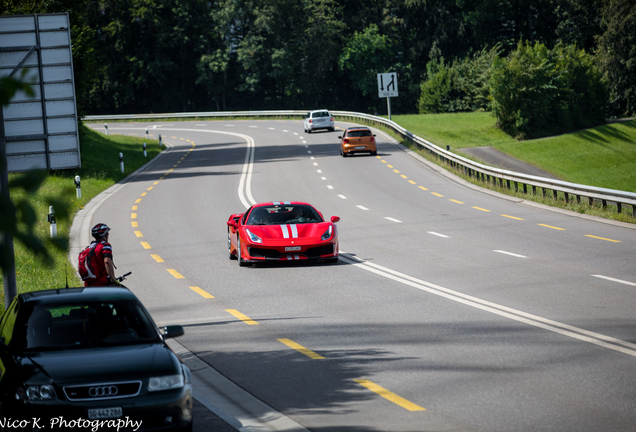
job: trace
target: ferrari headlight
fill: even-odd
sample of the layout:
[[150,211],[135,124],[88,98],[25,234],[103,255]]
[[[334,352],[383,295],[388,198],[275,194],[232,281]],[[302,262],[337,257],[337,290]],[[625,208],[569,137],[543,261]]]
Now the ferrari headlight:
[[330,239],[332,236],[332,231],[333,233],[332,226],[330,225],[327,230],[321,237],[321,241],[325,241]]
[[256,243],[262,243],[262,238],[254,234],[248,229],[246,227],[246,230],[245,230],[251,242]]
[[150,378],[148,386],[148,391],[150,392],[168,390],[184,387],[184,379],[182,374],[177,374],[175,375],[171,375],[158,377],[154,377]]
[[15,395],[16,400],[30,401],[34,401],[49,400],[56,399],[56,393],[52,385],[29,385],[31,386],[22,387],[18,388]]

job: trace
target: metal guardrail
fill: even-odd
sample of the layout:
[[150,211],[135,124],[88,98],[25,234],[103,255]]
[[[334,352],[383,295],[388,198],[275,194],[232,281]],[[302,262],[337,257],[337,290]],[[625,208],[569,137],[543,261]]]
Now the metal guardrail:
[[[545,197],[550,190],[556,199],[559,191],[563,194],[567,203],[570,199],[573,195],[578,203],[582,197],[587,199],[591,205],[594,200],[600,201],[605,209],[609,201],[617,204],[617,212],[621,214],[623,205],[632,207],[632,216],[636,218],[636,193],[583,185],[552,179],[524,174],[492,167],[475,162],[444,149],[422,138],[417,136],[390,120],[380,117],[362,113],[343,111],[329,111],[336,117],[362,120],[389,128],[402,137],[422,149],[427,151],[456,168],[463,169],[466,175],[509,188],[514,187],[516,191],[521,187],[526,194],[530,186],[535,195],[538,188],[542,189],[542,193]],[[270,111],[248,111],[202,112],[147,114],[115,115],[102,115],[86,116],[82,119],[87,122],[124,120],[127,121],[176,118],[253,117],[304,117],[307,111],[303,110],[274,110]]]

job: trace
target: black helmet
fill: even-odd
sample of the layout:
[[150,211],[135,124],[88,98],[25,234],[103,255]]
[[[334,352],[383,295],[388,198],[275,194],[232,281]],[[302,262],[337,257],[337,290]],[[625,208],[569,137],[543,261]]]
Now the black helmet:
[[104,237],[110,230],[110,229],[107,225],[102,223],[99,223],[93,227],[91,231],[92,236],[97,239]]

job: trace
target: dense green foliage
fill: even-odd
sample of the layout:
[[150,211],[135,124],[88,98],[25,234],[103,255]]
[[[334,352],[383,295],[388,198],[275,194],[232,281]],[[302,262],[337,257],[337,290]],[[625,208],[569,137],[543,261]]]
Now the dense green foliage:
[[571,45],[567,46],[559,44],[552,50],[539,43],[532,45],[520,42],[517,49],[507,58],[497,58],[494,62],[490,81],[493,110],[499,126],[508,133],[519,138],[534,138],[599,125],[605,121],[606,88],[600,72],[595,66],[593,57]]
[[[0,0],[0,14],[70,12],[79,114],[109,114],[153,112],[328,108],[385,113],[387,103],[376,94],[376,73],[397,72],[400,97],[391,100],[393,113],[414,113],[421,107],[426,111],[458,111],[487,108],[485,96],[485,70],[478,61],[487,59],[488,47],[499,47],[502,58],[517,49],[519,41],[544,44],[551,51],[557,46],[576,46],[594,55],[608,83],[611,96],[610,114],[616,116],[635,115],[635,0],[378,0],[371,2],[360,0],[101,0],[87,2],[80,0]],[[422,80],[435,79],[426,87],[421,99]],[[439,93],[436,83],[448,91]]]
[[617,116],[636,116],[636,0],[607,0],[604,5],[601,24],[602,32],[598,37],[598,50],[597,57],[599,65],[603,71],[610,85],[610,114]]
[[488,50],[485,49],[471,56],[467,56],[462,60],[456,60],[451,64],[446,64],[443,58],[433,60],[427,64],[427,79],[421,85],[421,93],[419,101],[419,113],[461,112],[490,110],[490,91],[489,84],[491,68],[500,51],[500,46]]

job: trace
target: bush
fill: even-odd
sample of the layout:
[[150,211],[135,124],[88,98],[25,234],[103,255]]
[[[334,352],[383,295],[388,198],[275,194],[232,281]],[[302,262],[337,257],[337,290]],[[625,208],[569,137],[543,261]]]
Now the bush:
[[498,57],[500,48],[499,44],[490,50],[484,49],[472,56],[468,56],[459,61],[455,60],[452,64],[446,64],[443,59],[430,61],[427,65],[427,80],[421,84],[421,93],[419,103],[419,113],[466,112],[486,110],[490,110],[489,87],[490,70],[494,59]]
[[545,45],[537,43],[533,46],[527,43],[519,42],[517,49],[504,59],[498,58],[493,63],[490,81],[492,104],[498,127],[518,139],[533,138],[579,129],[592,127],[603,123],[605,119],[605,108],[607,104],[607,95],[605,83],[600,72],[595,66],[593,57],[572,45],[566,46],[558,44],[553,50],[547,49]]

